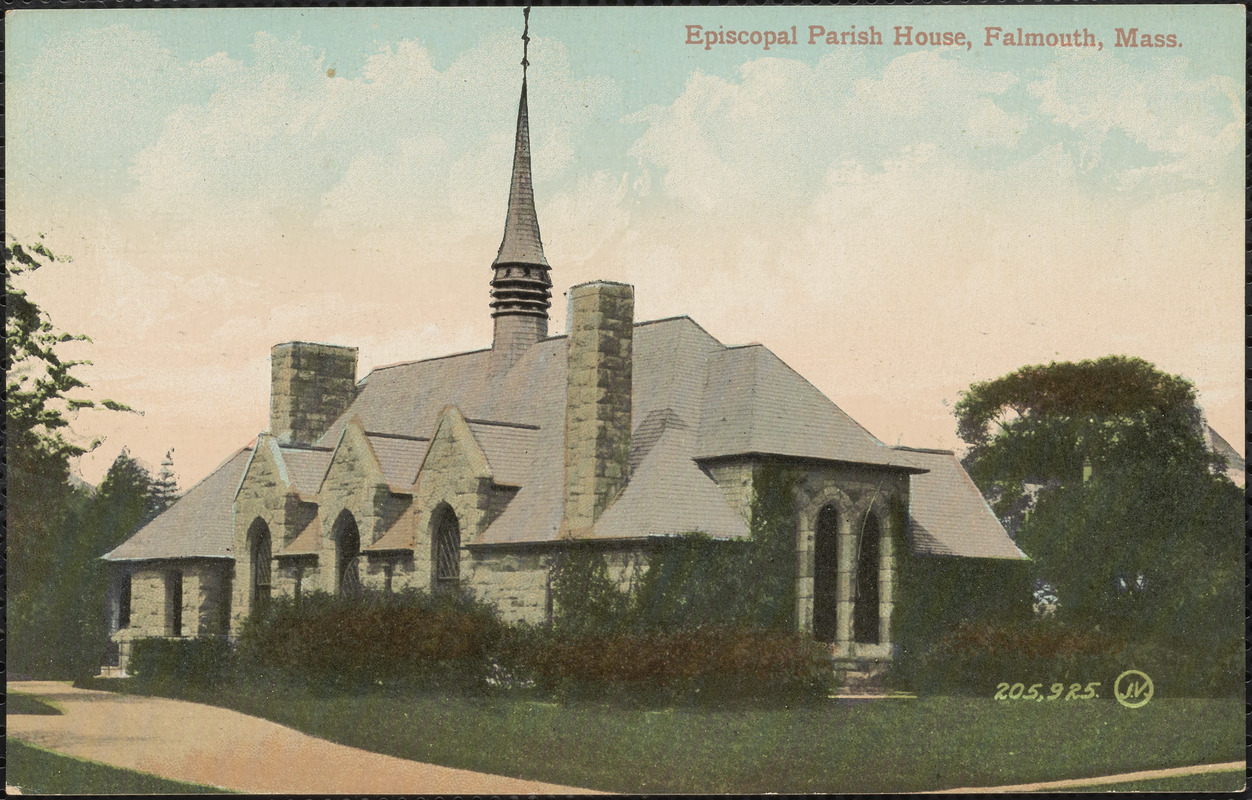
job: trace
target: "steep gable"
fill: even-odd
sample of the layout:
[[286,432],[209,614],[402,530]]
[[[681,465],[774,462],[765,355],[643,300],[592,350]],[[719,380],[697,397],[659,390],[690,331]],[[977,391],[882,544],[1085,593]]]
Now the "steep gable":
[[323,481],[319,487],[319,497],[329,492],[352,493],[360,486],[373,486],[385,484],[386,480],[378,458],[359,418],[354,417],[342,428]]

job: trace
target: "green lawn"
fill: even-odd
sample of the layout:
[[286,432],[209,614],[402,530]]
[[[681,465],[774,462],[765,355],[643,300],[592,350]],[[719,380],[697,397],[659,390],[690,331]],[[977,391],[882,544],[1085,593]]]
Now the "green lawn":
[[5,699],[5,708],[6,714],[31,715],[60,715],[62,711],[50,704],[31,696],[12,692],[8,692]]
[[1127,709],[1110,700],[1046,704],[1006,704],[989,699],[945,697],[883,701],[829,701],[813,708],[713,710],[683,707],[657,710],[588,703],[566,705],[509,698],[377,694],[316,696],[298,689],[236,687],[184,697],[252,713],[332,741],[419,761],[589,788],[630,793],[891,792],[1067,779],[1234,760],[1243,758],[1244,710],[1240,700],[1159,699],[1140,709]]
[[6,783],[20,788],[24,794],[70,794],[83,795],[110,794],[125,795],[158,794],[221,793],[220,789],[164,779],[147,774],[113,767],[95,762],[70,757],[19,741],[10,737],[6,741]]

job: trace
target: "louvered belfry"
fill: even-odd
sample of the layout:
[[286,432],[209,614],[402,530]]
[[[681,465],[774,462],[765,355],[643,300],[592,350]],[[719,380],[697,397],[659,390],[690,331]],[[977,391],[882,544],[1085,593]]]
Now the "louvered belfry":
[[[494,323],[493,348],[511,364],[536,342],[546,338],[552,285],[549,266],[544,256],[535,207],[532,182],[528,119],[526,67],[528,63],[525,54],[522,62],[524,69],[518,114],[511,184],[504,234],[493,268],[494,274],[491,283],[491,306]],[[523,33],[523,42],[529,44],[529,33]]]

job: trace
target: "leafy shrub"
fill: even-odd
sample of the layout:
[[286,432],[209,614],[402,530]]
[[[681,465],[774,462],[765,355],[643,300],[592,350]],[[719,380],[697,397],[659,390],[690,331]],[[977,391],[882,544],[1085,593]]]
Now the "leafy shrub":
[[149,638],[136,640],[132,646],[129,670],[136,679],[146,683],[176,682],[184,685],[210,686],[219,683],[228,675],[232,662],[231,645],[225,638],[208,638],[182,639]]
[[536,628],[516,630],[509,644],[510,665],[542,689],[555,690],[562,694],[597,696],[625,693],[665,700],[720,700],[736,698],[799,698],[824,694],[833,686],[833,668],[826,649],[805,635],[753,628],[705,627],[693,629],[573,635]]
[[1152,679],[1156,696],[1237,696],[1243,690],[1244,658],[1242,641],[1218,651],[1173,647],[1154,641],[1133,641],[1120,634],[1037,621],[1023,624],[997,625],[983,622],[961,624],[948,631],[908,664],[908,685],[923,693],[992,696],[999,683],[1082,684],[1100,682],[1099,695],[1110,698],[1117,677],[1131,668],[1146,673]]
[[491,608],[466,597],[407,590],[398,594],[367,592],[356,599],[314,592],[297,601],[285,597],[274,600],[265,613],[252,615],[241,631],[239,646],[241,662],[249,669],[271,670],[326,685],[363,686],[377,683],[460,686],[482,686],[488,671],[490,657],[502,634],[503,626]]
[[1036,623],[1000,625],[983,622],[959,624],[916,656],[909,665],[910,683],[918,692],[990,696],[1000,682],[1084,684],[1098,680],[1111,689],[1116,676],[1125,668],[1120,668],[1127,643],[1125,639],[1097,631],[1081,630]]

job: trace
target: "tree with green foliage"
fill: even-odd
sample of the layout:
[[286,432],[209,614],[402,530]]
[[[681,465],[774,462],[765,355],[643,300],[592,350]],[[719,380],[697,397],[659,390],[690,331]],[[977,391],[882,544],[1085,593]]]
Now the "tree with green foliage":
[[6,292],[5,346],[7,463],[6,522],[7,625],[9,664],[12,670],[62,675],[72,656],[59,650],[58,631],[72,602],[57,592],[80,593],[68,578],[81,558],[93,559],[100,553],[86,553],[79,523],[89,495],[70,484],[70,461],[99,445],[98,440],[83,444],[72,439],[70,423],[75,412],[92,407],[130,411],[128,407],[111,400],[94,401],[83,396],[86,385],[75,373],[76,368],[90,362],[63,358],[59,351],[65,344],[89,339],[57,330],[41,307],[17,284],[23,276],[61,260],[40,242],[28,247],[9,237],[4,246]]
[[1206,642],[1216,648],[1242,631],[1242,492],[1222,473],[1220,460],[1208,448],[1193,384],[1137,358],[1110,356],[1096,360],[1025,367],[999,379],[973,385],[956,405],[959,435],[971,446],[965,462],[976,483],[1002,513],[1021,498],[1025,482],[1044,485],[1018,532],[1017,543],[1033,559],[1038,581],[1055,587],[1061,620],[1119,632],[1176,646]]
[[1100,359],[1027,366],[1005,376],[970,386],[955,406],[959,436],[970,446],[963,463],[980,489],[995,503],[997,512],[1004,513],[1023,496],[1025,483],[1044,484],[1082,480],[1084,473],[1097,474],[1132,463],[1151,463],[1212,472],[1221,463],[1207,447],[1203,419],[1192,382],[1163,372],[1141,358],[1109,355]]

